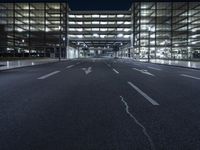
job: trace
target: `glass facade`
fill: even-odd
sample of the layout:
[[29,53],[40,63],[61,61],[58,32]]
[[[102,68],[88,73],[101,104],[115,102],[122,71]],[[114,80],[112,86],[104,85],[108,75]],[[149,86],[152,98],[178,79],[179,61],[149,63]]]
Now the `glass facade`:
[[132,4],[133,29],[133,41],[134,51],[135,55],[139,55],[140,58],[147,58],[149,52],[150,58],[154,58],[159,59],[159,58],[166,59],[181,59],[185,60],[198,59],[200,58],[200,2],[141,2],[137,2]]
[[129,10],[123,11],[76,11],[70,10],[67,3],[0,3],[0,56],[24,56],[31,55],[48,56],[52,53],[58,55],[60,49],[63,57],[66,57],[66,50],[70,47],[77,49],[81,47],[82,49],[87,48],[93,50],[111,50],[117,43],[120,47],[120,51],[119,54],[129,57],[137,57],[145,59],[149,57],[153,59],[172,59],[193,60],[200,59],[200,2],[134,2]]
[[0,3],[0,56],[11,56],[34,55],[40,55],[42,56],[49,55],[51,51],[56,51],[59,44],[62,48],[64,48],[67,42],[62,40],[67,37],[67,10],[68,8],[66,3]]

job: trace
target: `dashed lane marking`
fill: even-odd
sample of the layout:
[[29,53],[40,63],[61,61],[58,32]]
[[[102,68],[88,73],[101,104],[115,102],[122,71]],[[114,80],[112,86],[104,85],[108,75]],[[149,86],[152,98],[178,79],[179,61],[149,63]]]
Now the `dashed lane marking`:
[[38,78],[40,80],[45,79],[56,74],[60,72],[61,71],[54,71],[54,72],[47,74]]
[[119,72],[115,69],[113,68],[112,70],[117,74],[119,74]]
[[200,78],[198,77],[196,77],[184,74],[181,74],[181,76],[194,79],[199,80],[200,80]]
[[128,81],[128,84],[139,93],[147,100],[153,105],[154,105],[158,106],[159,104],[145,93],[132,83]]
[[66,69],[68,69],[74,67],[74,65],[69,65],[71,66],[67,66]]

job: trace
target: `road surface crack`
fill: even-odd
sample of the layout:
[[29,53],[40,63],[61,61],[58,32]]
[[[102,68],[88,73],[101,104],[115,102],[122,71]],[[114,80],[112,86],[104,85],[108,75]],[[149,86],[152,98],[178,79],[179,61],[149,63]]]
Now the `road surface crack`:
[[138,126],[142,128],[143,133],[147,138],[151,147],[151,150],[155,150],[155,147],[152,139],[148,133],[146,129],[137,119],[134,115],[130,113],[129,108],[129,106],[127,102],[126,102],[122,96],[120,96],[121,100],[125,106],[126,113],[131,117]]

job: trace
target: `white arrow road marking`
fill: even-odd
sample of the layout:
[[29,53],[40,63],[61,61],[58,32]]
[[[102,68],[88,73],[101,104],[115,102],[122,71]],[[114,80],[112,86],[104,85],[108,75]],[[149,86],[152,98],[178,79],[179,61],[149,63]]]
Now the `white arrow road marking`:
[[151,73],[146,70],[140,70],[136,68],[132,68],[132,69],[140,72],[147,75],[151,76],[155,76],[155,75]]
[[69,65],[71,66],[67,66],[66,69],[68,69],[74,67],[74,65]]
[[181,76],[194,79],[199,80],[200,80],[200,78],[198,77],[196,77],[184,74],[179,75]]
[[40,80],[45,79],[60,72],[61,71],[55,71],[53,72],[48,74],[40,77],[38,79]]
[[87,75],[92,72],[92,67],[87,67],[89,68],[82,68],[82,69],[85,73]]
[[119,74],[119,72],[115,69],[113,68],[112,70],[117,74]]
[[147,138],[150,144],[151,148],[151,150],[155,150],[155,147],[152,139],[148,133],[146,129],[142,124],[143,123],[140,123],[134,115],[130,113],[129,109],[129,105],[128,104],[124,99],[122,96],[120,96],[121,100],[125,106],[126,113],[131,117],[138,126],[142,129],[143,133]]
[[76,65],[80,64],[80,62],[77,62]]
[[156,71],[160,71],[163,70],[158,68],[152,67],[148,67],[149,69],[158,70]]
[[130,82],[127,83],[133,88],[145,98],[147,99],[145,100],[147,100],[153,105],[160,105],[158,103],[146,94],[136,86],[132,83]]

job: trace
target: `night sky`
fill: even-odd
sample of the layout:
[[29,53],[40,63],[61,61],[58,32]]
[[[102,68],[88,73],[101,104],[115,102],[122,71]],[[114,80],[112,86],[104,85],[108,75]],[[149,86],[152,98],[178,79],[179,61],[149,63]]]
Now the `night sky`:
[[128,10],[131,6],[132,0],[68,0],[70,8],[73,10]]
[[127,10],[132,7],[131,6],[131,5],[133,1],[134,0],[0,0],[0,2],[66,2],[68,1],[69,5],[69,6],[71,9],[72,10]]

